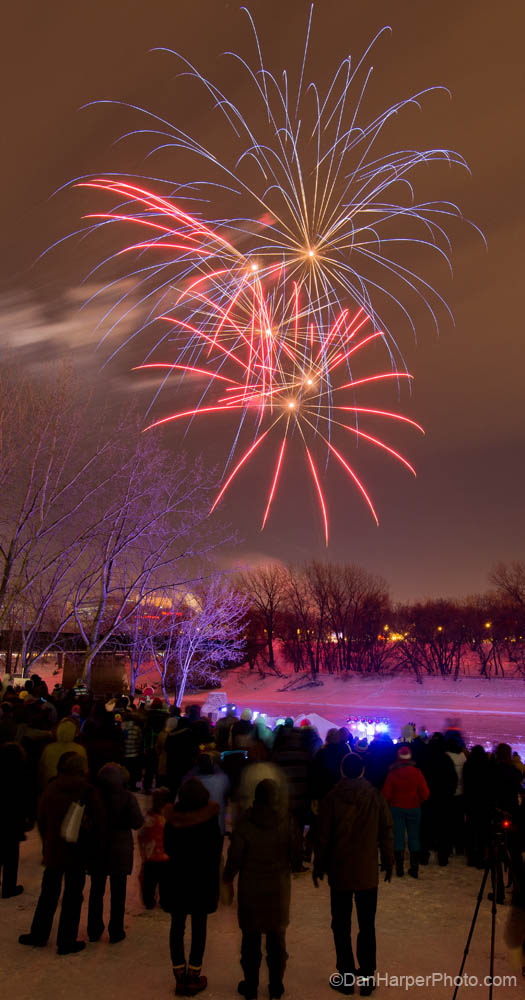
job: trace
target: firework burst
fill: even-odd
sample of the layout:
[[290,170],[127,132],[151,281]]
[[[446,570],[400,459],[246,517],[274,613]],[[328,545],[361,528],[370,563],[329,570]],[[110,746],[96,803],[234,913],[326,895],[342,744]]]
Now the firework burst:
[[[308,60],[313,4],[295,84],[285,69],[279,77],[267,70],[251,14],[243,7],[254,31],[255,65],[235,53],[228,53],[246,77],[246,111],[182,56],[168,49],[160,50],[181,61],[183,72],[208,94],[225,127],[215,149],[147,109],[132,107],[146,117],[141,125],[120,138],[146,136],[151,145],[149,156],[172,151],[198,166],[202,179],[184,184],[114,174],[75,182],[102,193],[106,200],[100,211],[87,215],[85,233],[118,228],[120,247],[93,270],[130,260],[109,287],[125,277],[132,279],[101,321],[107,338],[135,309],[146,315],[111,356],[146,330],[150,347],[140,367],[159,371],[162,389],[175,371],[183,381],[195,375],[205,384],[194,406],[157,419],[150,427],[208,416],[230,418],[234,431],[222,484],[212,511],[247,463],[273,440],[275,447],[261,527],[267,523],[292,440],[301,446],[318,498],[328,542],[327,504],[314,452],[321,444],[326,454],[346,471],[377,522],[377,514],[368,491],[333,439],[346,435],[386,453],[414,472],[408,460],[378,436],[373,422],[384,420],[420,426],[401,414],[359,405],[360,388],[388,381],[410,382],[391,329],[404,319],[414,330],[413,303],[422,301],[437,325],[437,311],[448,306],[415,266],[407,264],[406,247],[420,268],[427,248],[450,264],[449,224],[462,215],[453,203],[418,201],[412,181],[419,165],[439,162],[466,167],[460,154],[444,149],[396,149],[384,155],[386,131],[394,117],[434,88],[412,95],[368,120],[365,115],[372,49],[386,28],[375,37],[360,60],[343,59],[324,93],[308,77]],[[386,369],[357,378],[352,369],[374,341],[386,347]],[[237,449],[241,427],[251,422],[251,445],[239,456]],[[212,206],[227,199],[232,209],[227,217],[217,217]],[[167,344],[171,357],[164,362]]]

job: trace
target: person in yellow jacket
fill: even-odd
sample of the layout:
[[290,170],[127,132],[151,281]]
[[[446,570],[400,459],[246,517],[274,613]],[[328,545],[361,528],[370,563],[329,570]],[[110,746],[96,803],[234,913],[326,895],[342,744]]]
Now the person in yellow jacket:
[[60,758],[64,753],[73,752],[79,755],[87,762],[87,756],[85,748],[75,741],[78,734],[78,726],[74,720],[65,718],[59,724],[56,731],[56,739],[45,747],[41,755],[39,766],[39,785],[42,792],[50,781],[57,776],[57,769]]

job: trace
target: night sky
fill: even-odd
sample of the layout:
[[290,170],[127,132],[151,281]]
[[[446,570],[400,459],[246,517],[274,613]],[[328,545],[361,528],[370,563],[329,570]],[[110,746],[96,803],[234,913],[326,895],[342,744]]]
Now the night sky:
[[[382,38],[372,61],[375,68],[365,107],[370,114],[428,85],[443,84],[452,92],[429,95],[421,112],[402,114],[388,133],[392,148],[446,147],[460,151],[472,172],[438,168],[421,182],[429,198],[452,200],[485,234],[488,250],[475,230],[463,223],[452,226],[454,276],[437,262],[426,262],[422,274],[451,304],[455,326],[441,313],[439,337],[424,310],[416,311],[417,345],[406,328],[399,330],[398,342],[415,381],[412,396],[404,395],[400,408],[425,427],[426,437],[399,430],[390,438],[416,465],[417,480],[387,457],[361,448],[351,454],[374,499],[381,523],[377,528],[355,490],[332,462],[323,478],[330,505],[331,537],[326,551],[316,499],[303,462],[291,454],[266,530],[258,532],[274,460],[254,461],[227,496],[222,515],[236,524],[241,544],[224,559],[254,562],[275,559],[298,562],[314,557],[353,561],[387,577],[395,599],[464,595],[485,589],[495,560],[524,557],[525,444],[523,338],[523,40],[525,9],[522,0],[323,0],[316,5],[307,75],[322,85],[349,51],[359,56],[377,30],[387,23],[394,30]],[[218,84],[240,98],[241,77],[220,53],[234,48],[253,60],[253,44],[247,20],[236,3],[210,0],[93,0],[89,3],[22,1],[4,12],[2,271],[0,318],[2,343],[35,373],[50,369],[64,353],[71,355],[86,381],[113,393],[115,413],[122,414],[131,401],[146,409],[153,387],[129,374],[130,357],[124,352],[103,368],[108,348],[97,349],[102,304],[78,311],[85,295],[80,281],[104,254],[100,243],[72,241],[36,262],[45,247],[78,228],[82,212],[102,202],[70,189],[52,196],[53,191],[76,176],[113,170],[178,178],[178,157],[164,156],[152,167],[140,142],[113,143],[130,125],[129,113],[109,105],[79,110],[86,102],[106,98],[147,106],[206,141],[217,140],[218,121],[202,91],[178,76],[175,61],[148,50],[163,45],[181,50]],[[274,71],[300,62],[309,0],[251,0],[267,64]],[[226,459],[232,432],[211,423],[185,439],[184,448],[217,464]],[[173,396],[161,400],[158,416],[178,406]],[[397,398],[386,393],[374,399],[396,408]],[[174,431],[169,440],[174,448],[181,443]]]

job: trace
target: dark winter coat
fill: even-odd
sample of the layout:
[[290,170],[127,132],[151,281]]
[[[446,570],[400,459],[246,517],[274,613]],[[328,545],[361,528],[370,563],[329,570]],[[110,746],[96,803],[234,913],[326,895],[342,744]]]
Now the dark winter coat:
[[144,750],[150,750],[155,748],[157,738],[159,733],[163,731],[166,722],[168,718],[168,712],[164,709],[150,708],[147,713],[146,722],[144,728]]
[[492,807],[510,814],[513,818],[517,820],[522,779],[520,773],[514,765],[498,761],[491,761],[489,771],[489,800]]
[[243,815],[233,830],[231,842],[223,877],[225,882],[231,882],[239,872],[238,893],[238,918],[241,930],[265,933],[283,930],[289,923],[290,889],[293,845],[288,815],[267,806],[255,805]]
[[410,762],[395,762],[389,771],[382,792],[389,806],[404,809],[412,809],[419,808],[424,801],[429,798],[429,790],[422,772]]
[[[87,868],[94,857],[98,855],[102,843],[105,830],[105,813],[98,791],[87,781],[87,776],[77,775],[60,775],[48,784],[40,800],[38,812],[38,826],[43,846],[43,861],[45,866],[58,869]],[[74,801],[86,806],[78,842],[73,844],[66,842],[61,835],[61,827],[70,806]]]
[[232,727],[239,721],[238,717],[234,714],[227,713],[227,715],[218,719],[215,728],[215,740],[217,751],[223,752],[231,748]]
[[28,791],[28,779],[26,765],[23,751],[17,743],[11,742],[0,745],[0,847],[5,844],[10,844],[24,839],[24,832],[28,825],[27,821],[30,813],[30,805]]
[[179,805],[169,806],[163,811],[166,818],[164,837],[164,848],[169,857],[168,878],[170,909],[190,914],[196,912],[212,913],[217,909],[219,890],[219,871],[223,840],[218,823],[219,805],[209,801],[206,805],[192,811],[183,811]]
[[106,831],[103,846],[93,866],[93,870],[102,871],[107,875],[116,874],[130,875],[132,871],[134,852],[132,830],[138,829],[143,825],[144,819],[135,795],[126,788],[127,774],[120,766],[109,764],[104,766],[99,774],[97,784],[106,813]]
[[194,765],[198,752],[198,744],[194,733],[191,727],[181,720],[176,729],[168,734],[165,744],[167,778],[170,789],[176,790],[184,777]]
[[312,799],[320,800],[337,784],[341,777],[341,762],[349,752],[347,744],[340,742],[323,746],[315,755],[312,767]]
[[124,733],[116,724],[111,714],[103,708],[104,716],[100,711],[94,719],[87,719],[81,730],[81,741],[87,752],[90,773],[92,780],[95,780],[101,768],[108,763],[119,762],[123,759],[125,742]]
[[478,817],[488,814],[490,810],[490,789],[491,763],[487,755],[478,747],[481,752],[476,754],[476,747],[466,760],[463,770],[463,780],[465,812],[470,816]]
[[392,819],[385,798],[363,777],[355,779],[343,778],[322,801],[319,815],[314,864],[314,872],[317,877],[327,874],[330,885],[337,891],[354,891],[376,888],[378,884],[378,845],[380,850],[382,863],[388,867],[393,866],[394,854]]
[[305,746],[300,729],[288,729],[281,736],[274,749],[271,761],[281,768],[287,780],[288,790],[288,804],[290,812],[298,814],[304,814],[309,805],[312,760],[309,751]]
[[451,759],[442,748],[431,740],[427,754],[422,762],[422,770],[430,792],[431,805],[449,810],[451,800],[454,796],[457,785],[457,776],[455,767]]

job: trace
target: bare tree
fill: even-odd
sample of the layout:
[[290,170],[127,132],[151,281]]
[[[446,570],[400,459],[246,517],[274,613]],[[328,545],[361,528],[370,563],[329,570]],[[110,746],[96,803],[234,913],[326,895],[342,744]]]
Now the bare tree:
[[103,495],[99,513],[94,522],[91,543],[77,582],[73,601],[75,621],[85,646],[83,677],[89,685],[93,660],[112,636],[126,631],[138,608],[163,592],[167,586],[185,586],[202,578],[203,570],[196,563],[209,553],[221,539],[208,520],[210,483],[199,462],[187,468],[183,455],[174,456],[161,448],[155,439],[140,435],[130,448],[125,442],[121,449],[118,480],[111,482]]
[[278,563],[266,565],[240,575],[238,582],[240,589],[250,597],[251,613],[250,617],[259,619],[260,631],[264,632],[266,646],[268,651],[267,665],[270,670],[277,672],[275,660],[275,645],[286,594],[286,576],[282,567]]
[[[57,605],[61,602],[58,592],[90,543],[92,521],[89,513],[105,484],[116,475],[117,469],[105,463],[113,441],[100,439],[101,424],[91,415],[87,417],[88,401],[80,397],[68,369],[61,369],[54,381],[49,383],[35,383],[6,368],[0,375],[0,486],[2,490],[2,503],[0,509],[0,631],[26,603],[33,608],[34,618],[44,618],[51,604]],[[35,604],[38,594],[41,598],[41,605]]]
[[519,561],[513,561],[509,563],[500,562],[495,566],[490,575],[490,580],[493,586],[495,586],[499,596],[513,605],[525,608],[525,562]]
[[169,599],[171,613],[159,627],[160,635],[152,646],[152,655],[161,679],[162,687],[167,699],[169,686],[175,688],[177,706],[181,704],[187,685],[195,682],[205,685],[218,679],[220,668],[241,661],[245,652],[248,599],[223,575],[215,574],[190,590],[176,589]]

